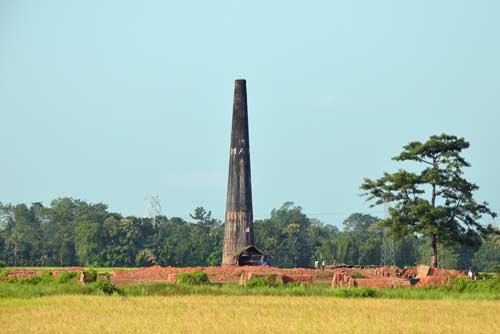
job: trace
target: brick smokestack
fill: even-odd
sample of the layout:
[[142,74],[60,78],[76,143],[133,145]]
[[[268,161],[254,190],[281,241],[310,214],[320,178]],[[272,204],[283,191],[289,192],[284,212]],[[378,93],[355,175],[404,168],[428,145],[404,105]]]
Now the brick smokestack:
[[222,265],[237,265],[235,256],[238,251],[244,247],[254,244],[252,199],[251,182],[249,140],[247,100],[246,80],[236,80],[235,84],[233,106],[231,140],[230,151],[228,185],[224,233],[224,240]]

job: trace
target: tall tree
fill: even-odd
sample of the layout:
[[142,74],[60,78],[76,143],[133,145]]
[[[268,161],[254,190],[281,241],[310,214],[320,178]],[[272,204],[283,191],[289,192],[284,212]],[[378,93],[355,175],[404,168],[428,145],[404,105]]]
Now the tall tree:
[[303,213],[301,206],[296,206],[291,202],[285,202],[280,209],[273,210],[270,219],[262,221],[255,221],[254,228],[257,246],[267,252],[273,265],[287,267],[306,267],[310,266],[312,257],[312,248],[309,236],[310,219]]
[[495,271],[500,273],[500,229],[497,228],[498,234],[490,236],[484,240],[483,244],[479,250],[475,253],[472,260],[472,264],[475,271]]
[[39,265],[42,255],[41,239],[42,239],[39,222],[35,217],[34,212],[24,204],[19,204],[15,205],[5,205],[1,207],[1,217],[4,222],[5,248],[5,256],[9,262],[15,266],[32,264]]
[[107,211],[107,206],[101,203],[93,204],[82,202],[78,207],[75,214],[75,247],[78,260],[80,265],[92,265],[96,266],[100,261],[100,251],[105,243],[104,232],[102,227],[103,223],[109,215]]
[[52,263],[56,263],[60,266],[75,264],[75,256],[76,252],[74,243],[75,239],[75,223],[76,211],[81,202],[81,201],[66,197],[53,200],[50,207],[47,211],[47,217],[46,232],[49,239],[49,251],[52,259]]
[[477,203],[473,197],[474,192],[479,189],[477,185],[468,181],[464,178],[462,169],[471,165],[461,156],[462,151],[469,147],[469,143],[462,138],[445,134],[437,136],[431,136],[429,140],[423,143],[416,141],[404,146],[402,153],[392,159],[401,162],[413,161],[424,167],[419,173],[410,172],[402,169],[392,174],[386,173],[378,180],[365,179],[361,187],[372,202],[371,206],[387,203],[391,203],[390,218],[383,220],[381,224],[390,228],[394,236],[401,237],[417,233],[423,234],[429,237],[431,242],[431,263],[434,268],[438,266],[437,242],[445,245],[458,244],[479,247],[481,243],[481,237],[493,232],[492,225],[484,226],[479,222],[483,215],[488,215],[494,218],[497,214],[490,210],[487,202]]
[[191,253],[190,260],[202,265],[208,265],[210,257],[213,251],[214,239],[218,235],[214,231],[218,224],[217,220],[212,218],[211,211],[207,211],[202,207],[198,207],[194,209],[193,214],[190,214],[191,218],[195,220],[195,224],[190,225],[191,235]]

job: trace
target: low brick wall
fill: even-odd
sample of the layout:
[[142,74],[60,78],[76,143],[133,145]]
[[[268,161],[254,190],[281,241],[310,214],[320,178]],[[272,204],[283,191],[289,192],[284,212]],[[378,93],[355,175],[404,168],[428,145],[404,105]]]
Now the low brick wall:
[[283,283],[287,284],[288,283],[292,283],[294,282],[299,283],[310,284],[314,284],[314,279],[312,275],[284,275],[283,278]]
[[439,275],[441,276],[429,276],[421,277],[415,286],[418,287],[428,286],[443,285],[447,285],[451,283],[449,279],[450,276],[445,276]]
[[21,278],[26,278],[30,277],[41,276],[43,272],[43,270],[25,269],[15,269],[9,271],[6,276],[6,279],[16,278],[20,279]]
[[54,277],[57,277],[60,273],[65,272],[74,272],[83,273],[84,268],[80,267],[68,267],[68,268],[52,270],[36,269],[27,268],[25,269],[14,269],[10,270],[6,276],[6,279],[16,278],[20,279],[22,278],[26,278],[40,276],[45,272],[51,272]]
[[364,279],[355,279],[354,282],[354,286],[359,287],[364,287],[383,288],[391,288],[393,287],[393,283],[391,278],[366,278]]
[[142,283],[167,282],[172,281],[172,273],[175,277],[176,273],[171,272],[165,268],[157,266],[152,267],[143,268],[132,270],[118,270],[112,271],[111,276],[111,282],[114,284],[132,284],[142,282]]
[[[326,268],[326,270],[302,268],[283,269],[264,265],[265,266],[234,266],[212,267],[185,267],[187,268],[153,266],[128,270],[115,270],[110,274],[110,279],[113,284],[127,284],[160,282],[167,283],[177,283],[177,274],[185,272],[203,271],[208,275],[210,282],[217,283],[243,284],[253,276],[275,275],[278,283],[298,282],[307,284],[330,283],[332,287],[349,287],[360,286],[383,287],[404,287],[410,285],[410,279],[420,274],[420,280],[416,286],[440,285],[451,283],[447,277],[462,277],[466,276],[464,272],[454,270],[438,269],[421,266],[415,269],[401,269],[391,266],[374,268],[348,267]],[[5,278],[23,278],[37,276],[41,276],[43,272],[47,270],[37,268],[11,269]],[[62,272],[85,272],[83,267],[69,267],[52,270],[53,275],[57,276]],[[364,278],[355,279],[351,277],[357,273],[361,274]],[[104,274],[99,274],[99,278],[105,278]],[[80,281],[86,281],[82,277]]]

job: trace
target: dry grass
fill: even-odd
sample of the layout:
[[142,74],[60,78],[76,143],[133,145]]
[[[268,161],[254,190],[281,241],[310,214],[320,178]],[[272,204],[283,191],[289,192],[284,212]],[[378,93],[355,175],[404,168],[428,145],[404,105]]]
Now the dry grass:
[[162,333],[370,333],[500,333],[500,301],[424,300],[350,299],[341,299],[322,297],[218,296],[121,297],[80,296],[58,296],[32,299],[0,299],[0,327],[2,333]]

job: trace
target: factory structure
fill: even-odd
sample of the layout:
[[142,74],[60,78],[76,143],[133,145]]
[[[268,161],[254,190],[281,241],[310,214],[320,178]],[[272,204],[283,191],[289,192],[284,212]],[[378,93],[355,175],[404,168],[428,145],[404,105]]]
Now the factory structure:
[[264,252],[256,247],[253,230],[253,217],[249,138],[247,92],[245,80],[235,80],[233,107],[228,182],[224,232],[222,265],[260,265],[266,256]]

